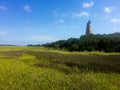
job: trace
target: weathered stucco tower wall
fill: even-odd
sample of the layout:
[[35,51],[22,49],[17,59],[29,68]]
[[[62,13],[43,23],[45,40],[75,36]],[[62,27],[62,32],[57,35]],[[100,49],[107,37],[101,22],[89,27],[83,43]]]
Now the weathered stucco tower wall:
[[90,20],[89,20],[86,27],[86,35],[92,34],[92,24]]

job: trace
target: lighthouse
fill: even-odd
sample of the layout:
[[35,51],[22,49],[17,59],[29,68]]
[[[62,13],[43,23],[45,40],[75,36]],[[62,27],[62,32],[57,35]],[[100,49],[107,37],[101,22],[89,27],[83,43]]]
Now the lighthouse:
[[92,24],[90,20],[89,20],[86,26],[86,35],[92,34]]

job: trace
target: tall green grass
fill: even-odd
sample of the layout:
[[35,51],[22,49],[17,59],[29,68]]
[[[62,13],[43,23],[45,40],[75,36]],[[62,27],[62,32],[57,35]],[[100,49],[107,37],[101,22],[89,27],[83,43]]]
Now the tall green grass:
[[[47,51],[42,49],[41,51],[35,49],[38,49],[23,47],[13,49],[14,47],[8,48],[10,47],[7,47],[0,51],[0,90],[120,90],[120,55],[108,55],[78,54],[74,54],[76,53],[70,54],[63,54],[52,52]],[[100,67],[97,69],[95,68]]]
[[36,47],[32,47],[22,46],[0,46],[0,51],[14,51],[27,50],[32,51],[45,52],[59,53],[62,54],[87,54],[100,55],[120,55],[119,51],[118,53],[116,52],[109,53],[105,52],[96,51],[88,52],[90,51],[78,52],[71,52],[63,50],[60,50],[52,48]]

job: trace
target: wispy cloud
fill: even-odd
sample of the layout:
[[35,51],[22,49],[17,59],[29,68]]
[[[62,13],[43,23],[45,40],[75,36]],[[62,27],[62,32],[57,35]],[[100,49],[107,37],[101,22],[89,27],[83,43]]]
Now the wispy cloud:
[[36,35],[34,36],[33,37],[32,35],[31,40],[38,41],[46,42],[55,41],[56,39],[50,36],[41,36],[37,35],[39,36]]
[[5,31],[0,31],[0,36],[7,35],[9,33]]
[[53,16],[58,17],[66,18],[66,17],[70,15],[67,13],[61,12],[58,10],[51,10],[50,12]]
[[54,16],[58,16],[58,12],[55,10],[53,10],[51,11]]
[[87,12],[83,11],[79,13],[72,13],[72,17],[74,18],[75,17],[89,17],[91,15]]
[[111,13],[115,8],[116,7],[104,7],[104,11],[107,13]]
[[23,29],[27,31],[31,30],[31,28],[32,27],[28,26]]
[[5,6],[0,6],[0,10],[7,10],[7,7]]
[[[13,39],[13,41],[12,42],[14,42],[15,41],[16,43],[19,43],[22,42],[23,44],[43,44],[43,43],[47,43],[47,42],[53,42],[53,41],[56,41],[57,39],[55,39],[54,37],[51,36],[44,36],[44,35],[33,35],[34,36],[26,37],[26,38],[17,37],[16,39]],[[17,42],[16,42],[17,41]]]
[[94,2],[92,1],[89,2],[85,3],[82,4],[83,9],[84,8],[89,8],[93,6],[94,4]]
[[66,17],[69,15],[66,13],[62,13],[61,16],[65,18]]
[[56,21],[55,20],[54,24],[64,23],[65,21],[62,19],[60,19]]
[[113,29],[114,33],[115,32],[119,31],[120,29],[119,29],[115,27]]
[[64,23],[64,20],[62,19],[59,20],[60,23]]
[[25,11],[30,13],[31,11],[32,13],[32,7],[31,9],[30,5],[25,5],[23,8]]
[[109,21],[116,24],[119,23],[120,23],[120,18],[113,18]]
[[16,37],[12,35],[5,35],[0,38],[0,43],[5,44],[14,44],[21,45],[34,44],[41,44],[49,42],[52,42],[57,40],[59,40],[51,36],[43,35],[36,35],[24,37],[23,35],[23,37],[19,36]]
[[28,24],[33,23],[29,20],[26,20],[25,23]]

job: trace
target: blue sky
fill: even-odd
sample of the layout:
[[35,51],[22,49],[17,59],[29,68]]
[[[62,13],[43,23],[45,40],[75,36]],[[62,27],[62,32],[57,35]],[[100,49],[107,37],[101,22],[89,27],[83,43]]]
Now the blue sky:
[[90,20],[91,20],[94,34],[107,34],[116,32],[120,32],[120,0],[0,0],[0,44],[14,44],[19,45],[36,44],[40,44],[48,42],[50,42],[62,39],[67,39],[71,37],[79,38],[80,36],[85,34],[86,27],[86,23]]

